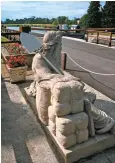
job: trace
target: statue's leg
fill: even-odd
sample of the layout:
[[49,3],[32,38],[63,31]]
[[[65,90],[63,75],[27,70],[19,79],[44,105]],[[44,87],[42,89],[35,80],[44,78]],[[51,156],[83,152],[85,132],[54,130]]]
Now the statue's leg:
[[50,102],[51,94],[50,89],[47,89],[42,87],[41,88],[38,84],[36,88],[37,89],[36,94],[36,104],[38,115],[38,116],[40,120],[43,124],[48,125],[48,107],[50,106]]

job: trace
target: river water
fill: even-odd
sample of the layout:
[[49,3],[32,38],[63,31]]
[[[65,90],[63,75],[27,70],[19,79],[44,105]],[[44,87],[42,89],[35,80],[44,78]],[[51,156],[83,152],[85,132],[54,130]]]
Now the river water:
[[[40,30],[31,30],[31,32],[43,34],[47,33],[45,32],[47,31]],[[7,27],[7,29],[15,30],[19,31],[19,27]],[[32,28],[36,28],[38,27],[34,27]]]

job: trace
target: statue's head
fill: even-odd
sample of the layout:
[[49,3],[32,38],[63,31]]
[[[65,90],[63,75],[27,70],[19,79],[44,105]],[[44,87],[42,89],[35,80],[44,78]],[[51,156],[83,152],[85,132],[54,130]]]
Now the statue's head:
[[43,51],[45,52],[50,51],[51,54],[52,52],[55,53],[56,52],[57,54],[57,51],[60,55],[61,51],[62,48],[61,47],[62,36],[62,32],[56,31],[58,32],[54,31],[48,31],[48,33],[47,31],[45,35],[44,35],[42,47],[43,47]]
[[45,34],[43,39],[43,43],[50,43],[55,44],[61,41],[62,33],[63,32],[56,31],[58,32],[54,31],[47,31],[49,32],[45,32],[47,33]]

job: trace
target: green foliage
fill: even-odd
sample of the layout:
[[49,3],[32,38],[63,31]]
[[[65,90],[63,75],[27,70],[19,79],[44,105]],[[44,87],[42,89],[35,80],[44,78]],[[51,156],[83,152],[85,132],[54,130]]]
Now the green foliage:
[[[104,6],[105,7],[101,8],[100,3],[100,1],[91,1],[89,5],[89,7],[86,14],[83,15],[80,20],[80,24],[81,28],[92,28],[109,27],[107,28],[115,27],[115,1],[107,1]],[[33,16],[29,18],[18,19],[14,20],[10,19],[7,19],[3,22],[2,20],[2,24],[6,24],[8,26],[21,26],[19,25],[28,26],[33,26],[47,28],[53,28],[59,24],[68,24],[70,27],[73,24],[77,24],[77,22],[76,18],[73,18],[71,21],[68,17],[64,16],[58,16],[60,17],[50,19],[46,18],[41,18]]]
[[88,14],[85,14],[81,17],[80,22],[80,27],[83,28],[87,28],[88,24],[87,25],[88,18]]
[[107,27],[110,28],[115,27],[115,1],[106,1],[106,2],[102,10],[102,23],[103,27]]
[[66,24],[70,25],[72,24],[76,24],[76,18],[75,18],[71,20],[67,17],[65,16],[58,16],[60,17],[50,19],[46,18],[40,18],[32,16],[33,17],[21,19],[12,20],[10,19],[5,19],[7,20],[3,22],[2,20],[2,24],[7,24],[9,26],[17,26],[24,25],[22,26],[26,25],[33,26],[38,26],[43,27],[47,24],[48,26],[48,24],[52,26],[50,27],[54,27],[59,24]]
[[8,39],[2,36],[1,38],[1,42],[10,41]]
[[29,33],[31,31],[31,27],[29,26],[22,26],[22,31],[26,33]]
[[65,22],[68,18],[65,16],[60,16],[58,17],[57,18],[57,19],[60,25],[61,24],[65,24]]
[[68,17],[66,17],[64,25],[65,24],[69,24],[69,20]]
[[57,26],[59,23],[57,19],[55,19],[53,23],[52,24],[52,25]]
[[100,6],[100,2],[98,1],[91,1],[87,12],[88,16],[88,21],[87,21],[89,29],[90,28],[97,28],[101,27],[101,17]]

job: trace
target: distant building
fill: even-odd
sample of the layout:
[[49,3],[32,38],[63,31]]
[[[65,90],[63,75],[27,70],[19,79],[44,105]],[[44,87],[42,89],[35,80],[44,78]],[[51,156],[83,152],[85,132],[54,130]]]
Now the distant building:
[[60,26],[59,24],[59,29],[66,30],[70,29],[69,28],[67,24],[61,24]]
[[71,25],[71,29],[73,30],[78,29],[80,29],[80,26],[78,25]]
[[80,18],[77,18],[77,24],[78,26],[80,22]]

